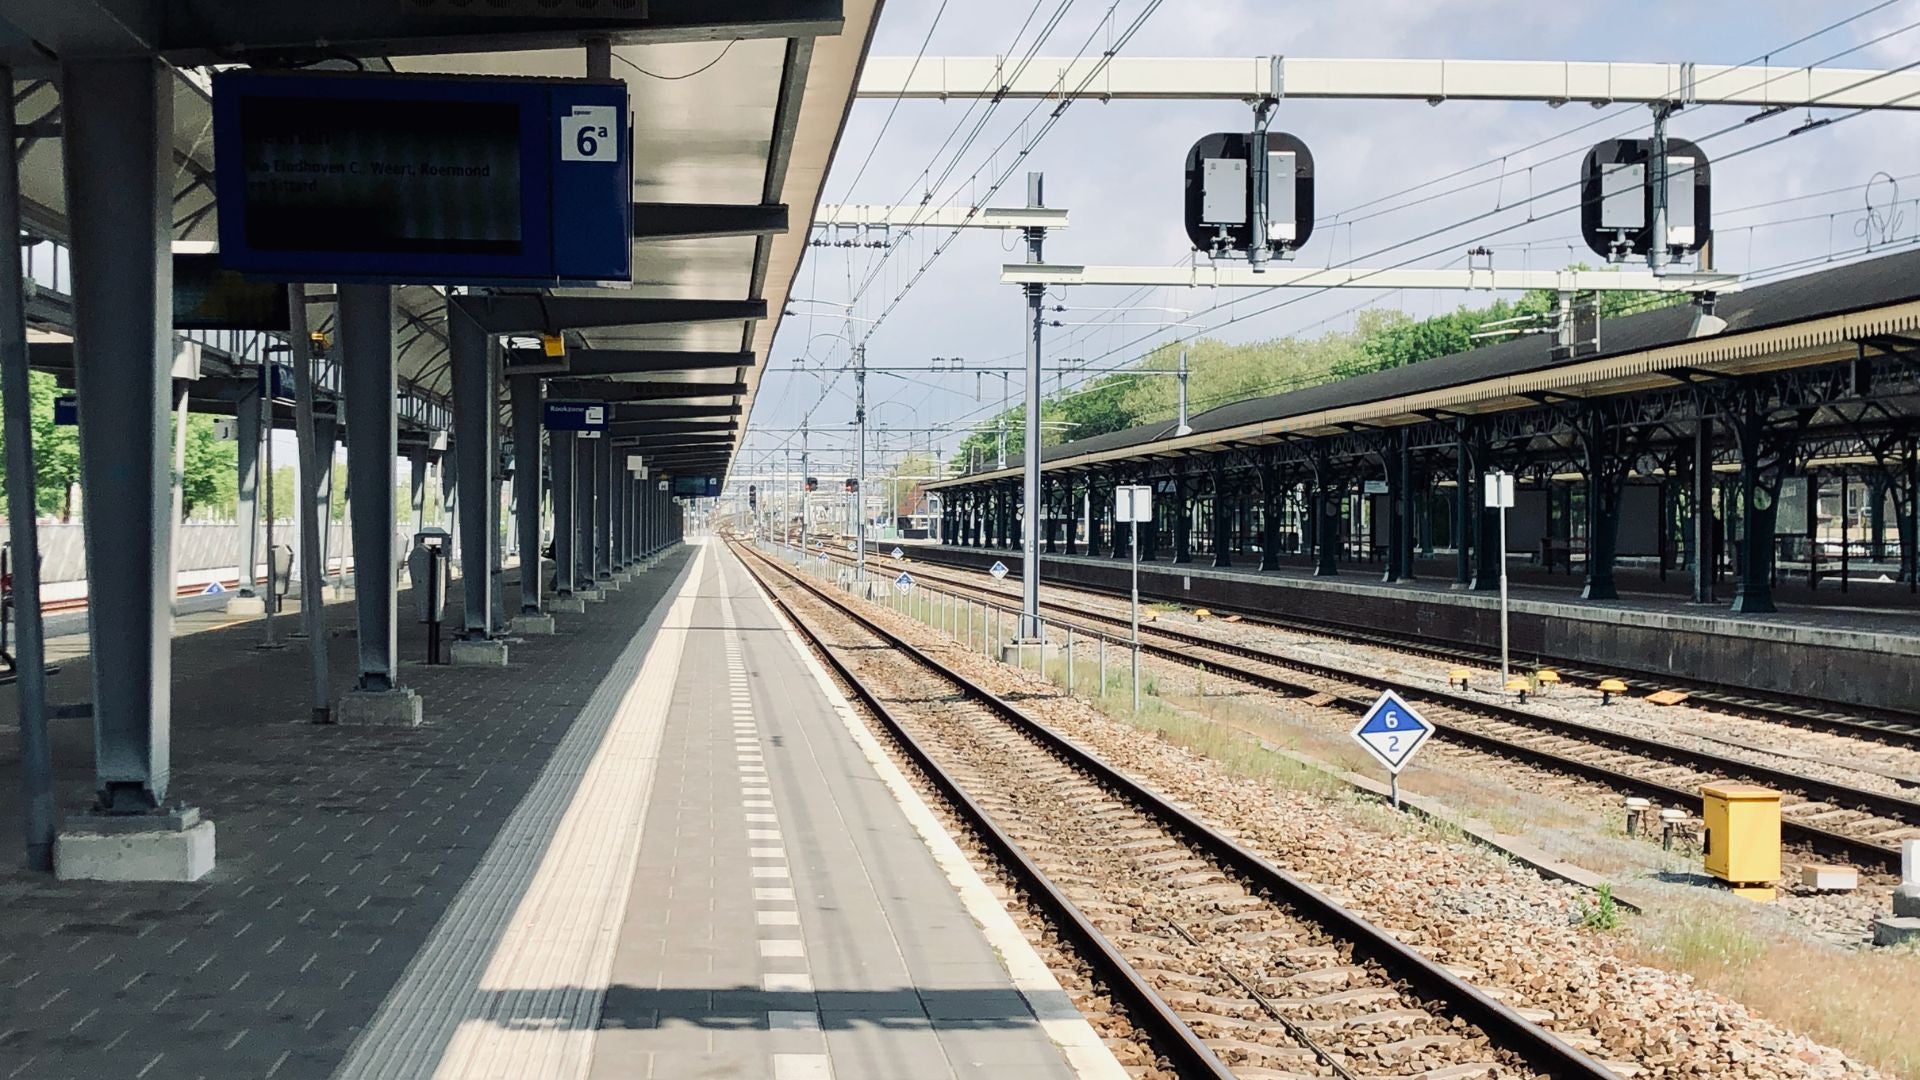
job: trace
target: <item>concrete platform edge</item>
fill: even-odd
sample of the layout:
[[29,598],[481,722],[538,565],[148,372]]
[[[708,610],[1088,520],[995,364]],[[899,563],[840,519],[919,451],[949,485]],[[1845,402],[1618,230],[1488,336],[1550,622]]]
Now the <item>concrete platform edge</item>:
[[1125,1080],[1129,1075],[1061,987],[949,833],[903,775],[812,652],[757,580],[753,583],[780,620],[787,637],[855,742],[884,783],[1002,962],[1021,997],[1077,1076],[1094,1080]]

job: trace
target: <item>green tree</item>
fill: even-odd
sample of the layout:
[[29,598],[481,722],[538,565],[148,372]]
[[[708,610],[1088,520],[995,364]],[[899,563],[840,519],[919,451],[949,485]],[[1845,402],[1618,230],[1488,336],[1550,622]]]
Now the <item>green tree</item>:
[[231,516],[235,510],[237,491],[237,442],[216,438],[213,417],[202,415],[189,415],[182,487],[183,510],[188,516],[198,512],[203,516]]
[[[72,508],[70,493],[79,476],[77,428],[53,424],[53,401],[63,393],[54,376],[45,372],[31,372],[29,382],[29,401],[36,476],[35,511],[39,514],[58,514],[62,521],[70,520]],[[0,470],[0,496],[4,496],[4,473]]]

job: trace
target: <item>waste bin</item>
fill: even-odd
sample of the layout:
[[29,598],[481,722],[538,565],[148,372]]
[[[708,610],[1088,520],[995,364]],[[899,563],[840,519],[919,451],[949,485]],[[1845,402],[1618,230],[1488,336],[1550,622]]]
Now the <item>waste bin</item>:
[[447,530],[435,527],[416,533],[407,560],[408,574],[415,604],[417,621],[429,626],[427,664],[439,664],[440,628],[443,617],[448,579],[448,560],[452,536]]

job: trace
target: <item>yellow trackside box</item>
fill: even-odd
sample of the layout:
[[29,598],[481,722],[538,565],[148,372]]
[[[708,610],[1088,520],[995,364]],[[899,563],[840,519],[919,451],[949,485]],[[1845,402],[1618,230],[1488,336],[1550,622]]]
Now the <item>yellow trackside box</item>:
[[1780,841],[1780,793],[1753,785],[1732,782],[1703,786],[1703,852],[1705,868],[1710,873],[1735,886],[1765,886],[1768,894],[1781,872]]

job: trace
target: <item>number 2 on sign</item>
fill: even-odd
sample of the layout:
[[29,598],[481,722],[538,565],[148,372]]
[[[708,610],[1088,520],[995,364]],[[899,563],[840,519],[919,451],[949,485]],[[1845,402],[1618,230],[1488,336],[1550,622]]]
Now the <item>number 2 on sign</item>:
[[1393,754],[1398,754],[1398,735],[1389,736],[1388,753]]

